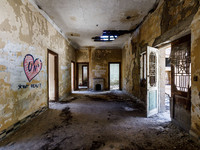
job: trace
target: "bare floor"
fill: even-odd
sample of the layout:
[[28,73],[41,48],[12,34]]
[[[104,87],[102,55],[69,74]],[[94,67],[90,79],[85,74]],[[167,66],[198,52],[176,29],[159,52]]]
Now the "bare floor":
[[173,125],[170,121],[169,114],[164,113],[148,118],[145,117],[145,113],[141,110],[142,108],[132,99],[120,92],[99,92],[97,93],[80,91],[75,93],[69,98],[65,102],[55,103],[50,103],[50,109],[21,128],[13,135],[12,135],[0,143],[0,150],[96,150],[94,149],[103,150],[142,150],[146,149],[150,150],[159,149],[161,150],[165,149],[169,150],[173,149],[190,150],[199,150],[200,148],[199,144],[192,140],[188,134]]

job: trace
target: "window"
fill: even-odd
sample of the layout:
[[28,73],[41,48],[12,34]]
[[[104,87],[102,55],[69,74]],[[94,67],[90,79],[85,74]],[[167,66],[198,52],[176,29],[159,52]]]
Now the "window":
[[146,53],[142,53],[144,54],[141,54],[140,61],[140,78],[141,80],[145,79],[146,81]]
[[156,62],[157,59],[156,54],[152,52],[151,51],[149,58],[149,83],[151,87],[152,85],[152,87],[156,85],[156,82],[157,78],[156,80],[157,75],[156,77],[157,71],[157,60]]

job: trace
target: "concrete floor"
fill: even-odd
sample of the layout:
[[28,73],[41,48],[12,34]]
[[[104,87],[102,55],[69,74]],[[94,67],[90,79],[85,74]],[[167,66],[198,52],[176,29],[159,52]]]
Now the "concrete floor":
[[93,150],[97,149],[102,150],[129,150],[158,149],[162,150],[165,149],[169,150],[173,149],[192,150],[200,150],[200,145],[192,139],[188,134],[171,124],[169,114],[165,113],[159,114],[149,118],[145,118],[145,113],[141,109],[140,105],[136,104],[134,100],[125,95],[121,92],[99,92],[97,93],[80,91],[73,94],[72,97],[67,99],[71,102],[54,103],[50,103],[50,109],[25,125],[21,128],[13,135],[12,135],[0,143],[0,150]]

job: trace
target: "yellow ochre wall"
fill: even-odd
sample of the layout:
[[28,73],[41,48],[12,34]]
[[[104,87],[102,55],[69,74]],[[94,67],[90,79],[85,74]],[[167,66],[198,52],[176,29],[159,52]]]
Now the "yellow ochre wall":
[[[75,51],[65,39],[56,30],[27,0],[1,0],[0,11],[0,132],[29,115],[43,107],[47,107],[47,48],[59,54],[59,97],[62,99],[71,92],[71,60],[75,61]],[[39,59],[42,61],[42,68],[38,75],[36,76],[29,82],[25,74],[23,64],[24,58],[27,54],[31,54],[34,58],[34,60]]]
[[[191,115],[191,128],[190,133],[196,137],[200,137],[200,58],[200,18],[199,0],[169,0],[163,1],[161,0],[160,3],[156,9],[148,15],[140,27],[132,34],[132,38],[128,41],[126,43],[122,51],[123,81],[122,82],[123,90],[141,99],[142,95],[140,88],[140,70],[140,53],[144,51],[148,45],[154,47],[164,43],[165,42],[169,42],[184,36],[191,33],[191,50],[192,76],[191,74],[192,84],[191,89],[192,93],[191,102],[192,102]],[[194,81],[193,79],[196,75],[198,77],[198,81]]]

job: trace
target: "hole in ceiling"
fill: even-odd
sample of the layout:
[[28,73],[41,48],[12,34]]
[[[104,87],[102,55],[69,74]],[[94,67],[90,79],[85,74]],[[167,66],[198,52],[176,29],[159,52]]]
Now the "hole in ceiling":
[[125,30],[104,30],[101,36],[96,36],[91,38],[94,39],[95,42],[109,42],[113,41],[119,37],[119,36],[130,33],[133,31]]
[[41,6],[39,5],[37,5],[40,10],[42,10]]
[[68,32],[70,33],[66,33],[66,36],[76,37],[80,37],[80,34],[76,33]]
[[127,16],[126,19],[128,20],[132,18],[131,16]]

